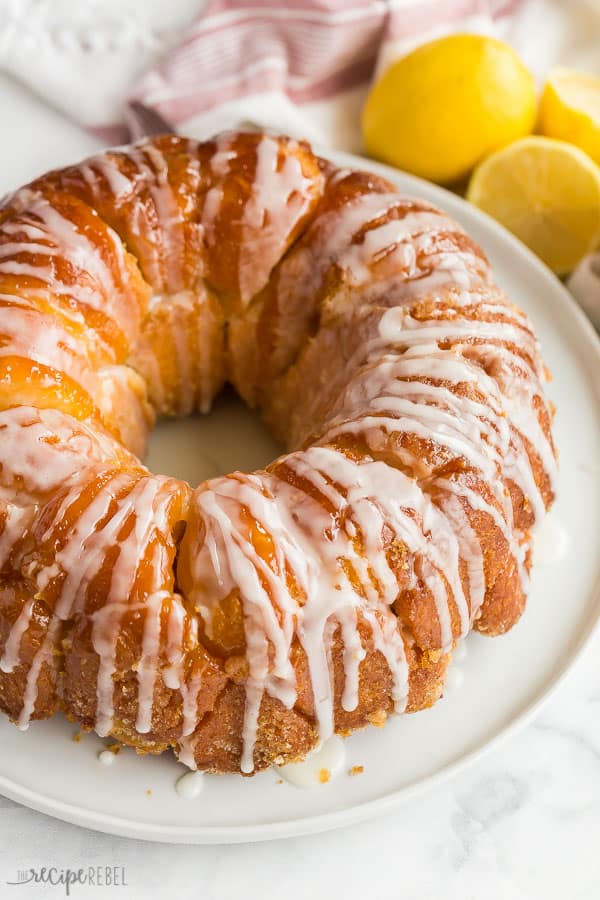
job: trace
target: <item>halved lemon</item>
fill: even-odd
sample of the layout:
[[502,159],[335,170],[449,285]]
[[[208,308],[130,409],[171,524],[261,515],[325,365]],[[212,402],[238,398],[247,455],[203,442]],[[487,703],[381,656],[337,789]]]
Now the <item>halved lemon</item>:
[[467,199],[499,221],[533,250],[556,274],[564,274],[572,270],[582,257],[594,247],[600,235],[600,168],[580,149],[563,141],[541,136],[530,136],[517,141],[487,158],[473,173],[467,192]]
[[600,78],[566,69],[557,69],[551,72],[545,85],[540,103],[539,116],[539,129],[544,135],[565,140],[578,146],[586,152],[596,163],[600,164]]

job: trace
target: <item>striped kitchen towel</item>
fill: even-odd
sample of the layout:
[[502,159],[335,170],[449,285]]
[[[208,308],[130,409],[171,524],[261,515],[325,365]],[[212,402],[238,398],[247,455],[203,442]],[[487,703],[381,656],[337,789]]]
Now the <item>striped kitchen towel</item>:
[[179,131],[200,138],[242,124],[271,128],[320,143],[356,151],[360,147],[359,114],[368,86],[387,64],[421,42],[451,31],[493,31],[498,21],[514,17],[527,0],[329,0],[294,0],[284,3],[268,0],[212,0],[192,25],[183,41],[134,87],[126,113],[128,126],[135,137],[160,127],[162,121]]

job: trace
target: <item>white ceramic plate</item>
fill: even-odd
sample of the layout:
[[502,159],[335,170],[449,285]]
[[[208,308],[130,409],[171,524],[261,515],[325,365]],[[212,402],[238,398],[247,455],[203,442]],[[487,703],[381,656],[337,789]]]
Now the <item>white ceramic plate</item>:
[[[347,760],[343,772],[328,784],[303,791],[281,782],[273,771],[246,780],[235,776],[205,777],[203,792],[193,801],[182,799],[173,788],[184,768],[168,756],[143,759],[124,749],[109,768],[96,759],[104,743],[91,734],[76,742],[71,739],[77,729],[61,718],[34,725],[23,734],[2,717],[0,727],[0,793],[58,818],[111,833],[166,842],[209,843],[260,840],[308,833],[344,825],[381,813],[415,792],[433,786],[462,767],[530,717],[576,659],[599,617],[600,455],[600,345],[593,330],[563,287],[531,253],[497,224],[452,194],[383,166],[341,154],[329,154],[341,164],[382,172],[403,190],[436,203],[458,219],[489,254],[499,281],[511,297],[532,316],[554,377],[551,393],[557,407],[556,435],[561,457],[559,499],[549,521],[568,535],[567,552],[558,560],[535,568],[529,604],[521,623],[508,635],[495,641],[471,634],[465,660],[459,664],[465,680],[460,688],[454,675],[444,697],[432,710],[391,721],[383,732],[372,728],[347,740]],[[193,481],[235,468],[254,468],[274,457],[276,449],[256,419],[236,401],[225,397],[210,418],[160,426],[153,440],[149,465],[156,471],[182,475]],[[364,765],[364,774],[350,778],[345,772],[353,765]]]

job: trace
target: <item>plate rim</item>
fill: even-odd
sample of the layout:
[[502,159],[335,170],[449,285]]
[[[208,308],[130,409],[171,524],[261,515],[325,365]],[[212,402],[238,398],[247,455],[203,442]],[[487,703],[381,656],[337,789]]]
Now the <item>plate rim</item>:
[[[0,794],[29,808],[74,825],[117,836],[170,844],[202,845],[249,843],[300,836],[352,825],[389,813],[406,801],[456,776],[509,739],[529,723],[569,676],[600,630],[600,572],[589,597],[593,607],[583,631],[553,676],[540,687],[531,701],[517,714],[466,754],[442,767],[432,774],[374,799],[352,804],[344,808],[285,821],[245,825],[210,825],[190,826],[160,825],[103,813],[48,797],[0,774]],[[586,356],[595,359],[600,370],[600,337],[567,289],[542,261],[514,235],[485,213],[447,189],[382,163],[354,154],[316,146],[314,151],[339,164],[379,174],[396,183],[402,191],[411,194],[439,197],[439,205],[443,208],[447,200],[451,216],[464,212],[479,228],[515,254],[546,283],[551,294],[550,302],[559,304],[586,342]]]
[[264,842],[321,833],[357,824],[392,812],[404,802],[414,798],[455,777],[475,763],[495,750],[530,723],[572,672],[574,665],[584,654],[600,629],[600,577],[593,590],[598,608],[591,621],[589,631],[578,640],[572,652],[555,675],[528,705],[490,738],[455,761],[444,766],[433,774],[383,796],[338,810],[285,821],[238,826],[188,826],[158,825],[106,814],[45,797],[40,793],[16,784],[4,776],[0,776],[0,793],[6,797],[36,811],[70,824],[111,835],[157,843],[184,845],[223,845]]

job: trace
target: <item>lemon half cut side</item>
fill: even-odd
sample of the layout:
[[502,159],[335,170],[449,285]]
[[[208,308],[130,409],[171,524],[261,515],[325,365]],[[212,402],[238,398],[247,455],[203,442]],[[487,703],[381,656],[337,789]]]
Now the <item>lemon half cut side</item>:
[[487,158],[473,173],[467,192],[467,199],[503,224],[535,252],[555,273],[562,275],[572,270],[582,257],[594,248],[600,236],[600,168],[580,149],[563,141],[542,136],[530,136],[517,141]]

